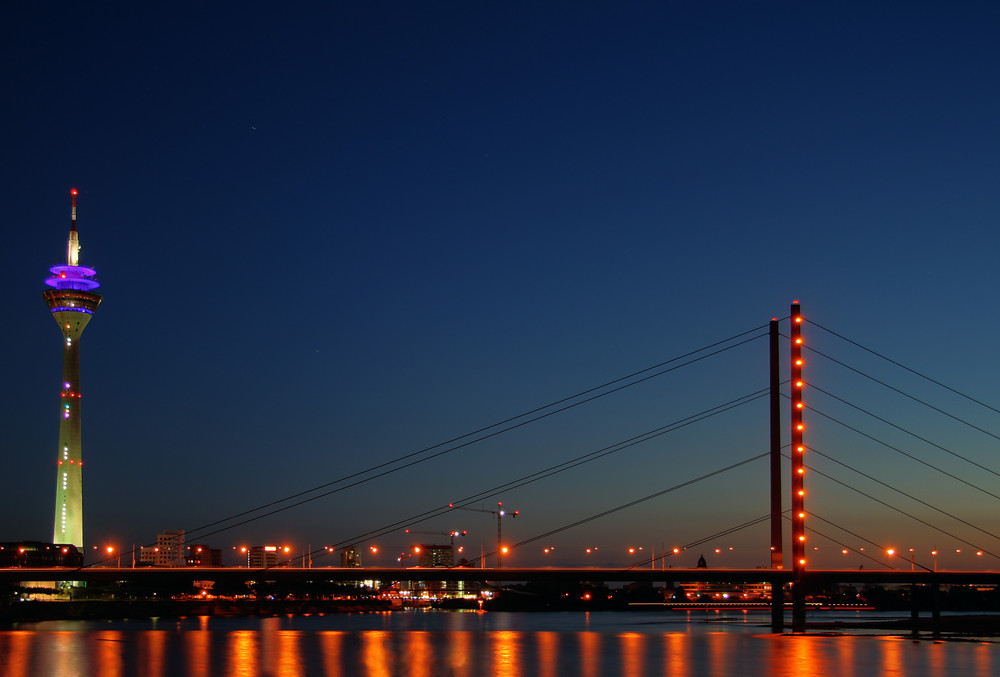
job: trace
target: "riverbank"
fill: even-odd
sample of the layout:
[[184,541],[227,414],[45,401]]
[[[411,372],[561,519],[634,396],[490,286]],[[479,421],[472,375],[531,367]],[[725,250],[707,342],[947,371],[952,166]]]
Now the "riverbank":
[[267,616],[271,615],[378,612],[390,611],[395,607],[390,601],[378,599],[356,600],[132,600],[18,601],[0,609],[0,622],[23,622],[53,620],[77,620],[163,618],[194,616]]

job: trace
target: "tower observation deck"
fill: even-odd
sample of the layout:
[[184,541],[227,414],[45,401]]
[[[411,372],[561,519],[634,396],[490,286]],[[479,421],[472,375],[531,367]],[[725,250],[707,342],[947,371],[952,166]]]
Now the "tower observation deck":
[[81,401],[79,369],[79,340],[102,299],[101,295],[93,291],[101,285],[95,279],[96,270],[79,264],[80,245],[76,224],[76,203],[77,191],[73,189],[72,194],[72,215],[67,254],[67,264],[50,267],[51,276],[44,281],[51,289],[43,291],[42,295],[63,335],[63,364],[61,390],[59,444],[57,459],[57,475],[53,543],[74,545],[78,548],[83,549]]

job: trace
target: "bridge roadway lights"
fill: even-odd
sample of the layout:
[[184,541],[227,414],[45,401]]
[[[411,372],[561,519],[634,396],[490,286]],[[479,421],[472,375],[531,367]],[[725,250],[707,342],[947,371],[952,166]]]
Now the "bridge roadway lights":
[[[716,582],[743,583],[768,582],[779,585],[794,581],[794,571],[786,569],[680,569],[534,568],[506,568],[501,570],[486,568],[370,568],[364,567],[251,569],[244,567],[189,567],[167,568],[156,567],[126,568],[94,567],[81,569],[53,568],[16,568],[0,569],[0,582],[77,580],[91,582],[132,581],[148,583],[205,580],[228,581],[263,580],[288,582],[373,580],[390,581],[430,580],[435,581],[593,581],[616,582]],[[846,570],[808,570],[803,573],[803,580],[808,584],[863,583],[937,585],[966,584],[1000,585],[1000,571],[883,571],[850,569]]]

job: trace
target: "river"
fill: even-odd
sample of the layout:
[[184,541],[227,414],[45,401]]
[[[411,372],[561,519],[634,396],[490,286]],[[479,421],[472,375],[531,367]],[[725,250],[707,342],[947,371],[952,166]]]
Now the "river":
[[287,677],[305,675],[332,677],[459,677],[498,675],[506,677],[645,677],[651,675],[690,677],[746,675],[856,677],[879,675],[991,677],[1000,673],[1000,644],[985,640],[939,641],[876,634],[838,635],[771,635],[768,614],[751,612],[588,612],[545,613],[399,611],[382,613],[313,615],[248,618],[199,617],[114,621],[51,621],[19,624],[0,631],[0,674],[11,677],[66,676],[122,677],[130,675],[157,677],[205,677],[223,675],[246,677]]

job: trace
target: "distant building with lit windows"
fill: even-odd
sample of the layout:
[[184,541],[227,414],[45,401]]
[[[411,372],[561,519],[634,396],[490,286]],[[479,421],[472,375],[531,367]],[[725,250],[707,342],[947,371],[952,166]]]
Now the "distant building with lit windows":
[[84,555],[72,544],[55,544],[32,541],[0,543],[0,568],[26,567],[31,568],[60,567],[83,567]]
[[264,545],[266,546],[252,546],[246,550],[248,568],[263,568],[281,566],[288,566],[287,560],[291,557],[291,549],[286,546]]
[[423,567],[450,567],[454,565],[454,558],[452,545],[419,545],[418,566]]
[[194,544],[186,547],[187,553],[185,558],[187,567],[222,567],[222,553],[220,549],[216,549],[204,544]]
[[357,545],[344,548],[341,552],[341,567],[362,567],[362,560],[361,549]]
[[174,567],[186,567],[185,530],[168,530],[158,535],[156,546],[142,546],[140,553],[140,563],[145,566]]

